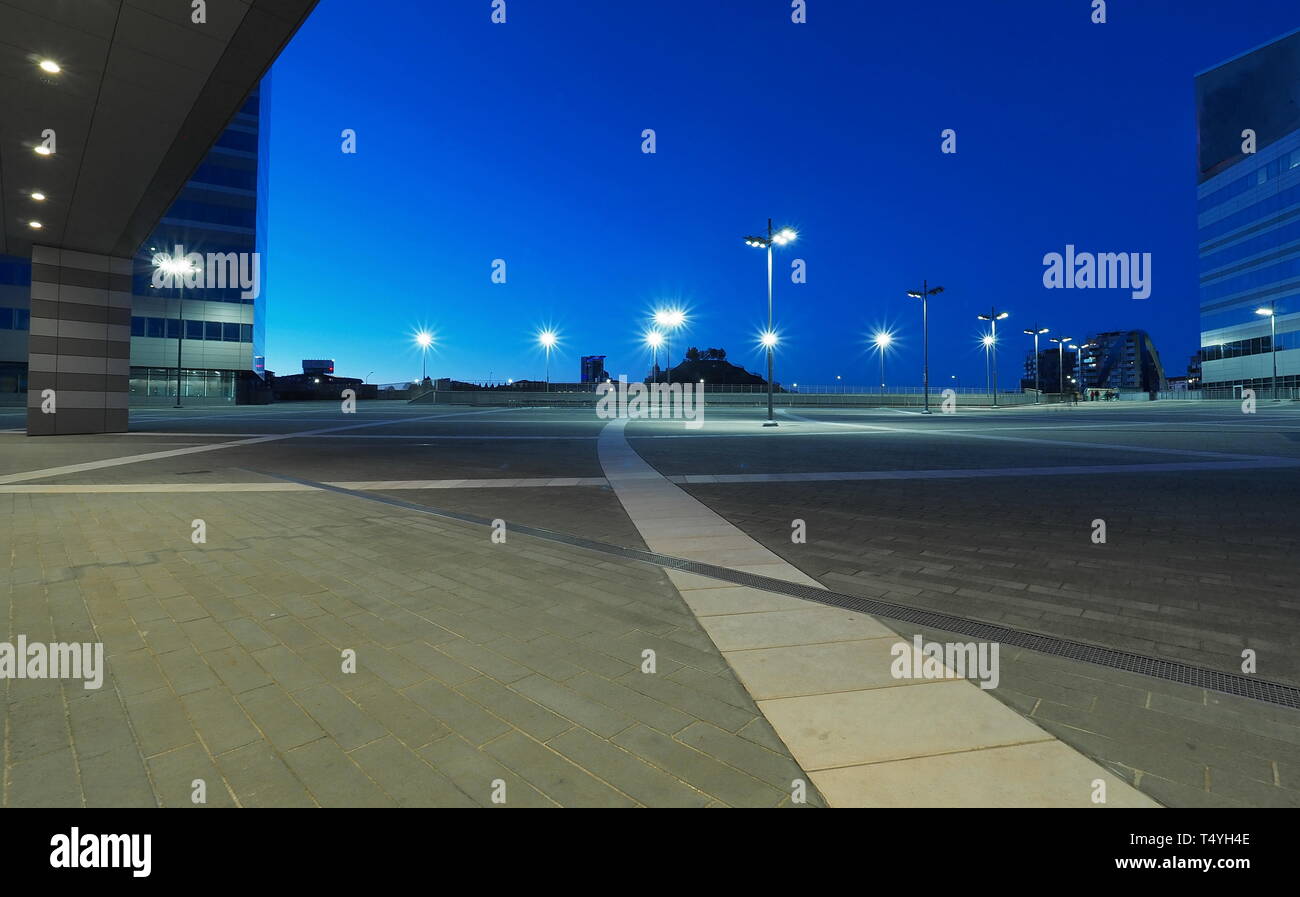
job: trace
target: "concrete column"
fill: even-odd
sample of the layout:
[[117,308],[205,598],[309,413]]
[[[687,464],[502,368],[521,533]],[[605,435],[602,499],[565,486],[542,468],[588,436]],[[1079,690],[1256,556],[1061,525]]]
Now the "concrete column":
[[126,432],[128,424],[132,260],[43,246],[33,246],[29,356],[27,431],[30,436]]

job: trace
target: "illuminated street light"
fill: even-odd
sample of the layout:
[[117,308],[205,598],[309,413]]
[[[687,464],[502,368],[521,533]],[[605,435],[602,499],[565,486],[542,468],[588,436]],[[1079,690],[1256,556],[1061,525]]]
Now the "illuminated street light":
[[1277,358],[1276,333],[1276,316],[1275,301],[1270,301],[1268,308],[1256,308],[1255,313],[1262,316],[1268,316],[1270,323],[1270,342],[1272,362],[1272,372],[1271,389],[1274,401],[1279,401],[1277,391],[1277,367],[1276,362]]
[[907,291],[908,297],[921,299],[923,308],[923,368],[924,414],[930,414],[929,403],[928,339],[928,298],[932,295],[936,295],[943,292],[945,288],[938,286],[929,289],[928,281],[923,280],[923,291]]
[[182,352],[184,331],[183,312],[183,302],[184,276],[200,270],[187,257],[181,256],[173,257],[159,252],[152,259],[154,266],[173,278],[178,285],[177,310],[178,333],[177,338],[177,387],[176,408],[182,408]]
[[421,385],[427,380],[427,357],[428,351],[434,340],[433,334],[426,330],[421,330],[415,336],[415,343],[420,347],[422,354],[422,372]]
[[1000,312],[993,306],[987,315],[981,314],[977,316],[979,320],[989,321],[991,326],[991,333],[984,337],[982,341],[986,351],[986,369],[990,366],[989,362],[991,357],[991,377],[992,405],[997,406],[997,349],[996,326],[997,321],[1005,319],[1010,315],[1005,310]]
[[46,199],[46,195],[41,192],[37,191],[30,194],[31,198],[36,201],[43,201]]
[[880,387],[882,402],[885,391],[886,378],[885,377],[885,356],[886,352],[892,344],[893,338],[891,333],[887,331],[877,331],[873,338],[873,341],[879,356],[881,373],[880,376]]
[[658,383],[657,354],[658,350],[664,341],[664,335],[661,331],[655,330],[649,330],[644,335],[644,342],[652,351],[652,375],[654,382]]
[[44,71],[51,74],[57,74],[61,72],[61,68],[55,61],[48,59],[44,59],[39,62],[39,67]]
[[1070,337],[1052,337],[1048,340],[1058,344],[1058,361],[1059,383],[1059,389],[1063,402],[1064,398],[1064,384],[1063,353],[1065,346],[1072,338]]
[[1041,397],[1041,389],[1039,365],[1039,334],[1049,333],[1049,328],[1039,327],[1036,323],[1032,329],[1025,329],[1023,332],[1034,337],[1034,363],[1035,385],[1035,404],[1039,404]]
[[766,333],[773,336],[772,344],[767,345],[768,417],[762,426],[775,427],[778,423],[774,420],[773,409],[774,347],[776,342],[773,320],[773,260],[772,249],[773,245],[785,246],[797,239],[797,232],[788,227],[774,232],[771,218],[768,219],[767,238],[759,236],[746,236],[745,245],[766,250],[767,262],[768,314]]
[[551,351],[558,341],[558,336],[554,330],[547,329],[538,332],[537,338],[540,345],[544,347],[546,355],[546,392],[549,392],[549,363]]
[[671,364],[671,348],[669,334],[683,326],[686,321],[686,314],[682,309],[674,307],[656,310],[653,315],[653,322],[664,331],[666,376],[667,382],[671,384],[672,369]]

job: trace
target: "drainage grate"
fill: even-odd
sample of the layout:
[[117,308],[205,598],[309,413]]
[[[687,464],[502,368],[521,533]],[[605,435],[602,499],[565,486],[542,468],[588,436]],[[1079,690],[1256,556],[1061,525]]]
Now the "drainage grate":
[[[511,524],[511,532],[690,573],[873,616],[1013,646],[1294,709],[1300,709],[1300,688],[1260,679],[1210,670],[1185,664],[1107,648],[884,601],[845,594],[704,563],[613,544],[523,524]],[[262,471],[251,471],[261,475],[426,514],[491,527],[491,518],[426,506],[394,498]]]

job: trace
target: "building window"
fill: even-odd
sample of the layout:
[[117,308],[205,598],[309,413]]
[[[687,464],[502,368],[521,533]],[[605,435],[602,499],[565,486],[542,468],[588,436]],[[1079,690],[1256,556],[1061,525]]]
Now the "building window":
[[189,340],[202,340],[204,331],[204,322],[197,320],[186,320],[186,334],[185,338]]
[[238,342],[240,334],[239,323],[230,323],[228,322],[223,324],[223,340],[230,342]]
[[147,323],[147,336],[153,338],[163,338],[165,331],[165,326],[164,319],[155,317],[150,317],[146,319]]
[[205,327],[205,339],[213,341],[220,341],[222,338],[222,326],[220,322],[206,322]]

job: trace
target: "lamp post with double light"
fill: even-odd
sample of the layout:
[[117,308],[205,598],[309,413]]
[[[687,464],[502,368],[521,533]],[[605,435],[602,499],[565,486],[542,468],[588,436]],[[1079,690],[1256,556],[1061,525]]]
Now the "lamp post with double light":
[[921,299],[923,311],[923,375],[924,409],[922,413],[930,415],[929,400],[928,340],[928,298],[932,295],[936,295],[945,291],[941,285],[933,288],[928,287],[928,281],[923,279],[923,287],[921,291],[907,291],[908,297]]
[[885,355],[893,340],[892,334],[887,331],[878,331],[874,336],[873,341],[879,356],[880,364],[880,392],[882,403],[885,392],[885,386],[886,382],[885,373]]
[[1005,319],[1010,316],[1006,310],[998,311],[995,307],[991,307],[990,311],[987,315],[983,314],[977,315],[978,319],[990,322],[991,328],[991,334],[982,340],[986,351],[986,368],[991,355],[992,363],[992,405],[997,406],[997,366],[996,343],[996,327],[997,321]]
[[665,346],[666,381],[671,384],[672,369],[671,364],[671,348],[669,335],[678,329],[685,323],[686,317],[685,312],[679,308],[665,308],[654,311],[653,322],[661,329]]
[[1025,334],[1034,336],[1034,365],[1035,387],[1035,400],[1034,404],[1040,404],[1041,396],[1040,370],[1039,359],[1039,336],[1049,332],[1049,328],[1040,327],[1036,323],[1033,328],[1022,330]]
[[777,426],[773,413],[774,349],[778,341],[773,322],[773,245],[785,246],[797,238],[797,232],[788,227],[774,232],[772,221],[769,217],[766,237],[758,236],[745,236],[745,243],[752,247],[765,249],[767,262],[767,327],[761,336],[760,341],[767,351],[768,417],[762,426],[769,427]]
[[1064,380],[1063,353],[1065,346],[1072,338],[1070,337],[1050,337],[1048,341],[1058,344],[1058,361],[1059,383],[1059,391],[1062,401],[1064,400]]

